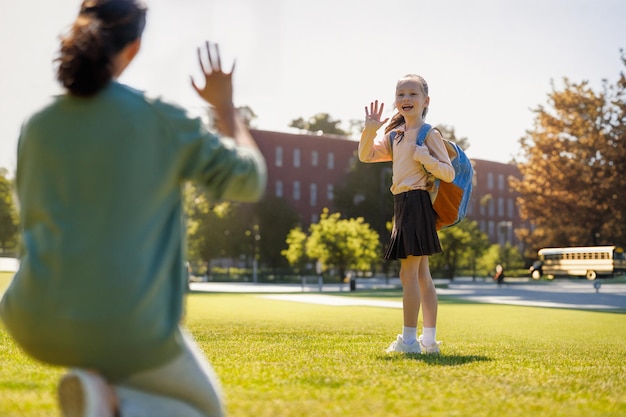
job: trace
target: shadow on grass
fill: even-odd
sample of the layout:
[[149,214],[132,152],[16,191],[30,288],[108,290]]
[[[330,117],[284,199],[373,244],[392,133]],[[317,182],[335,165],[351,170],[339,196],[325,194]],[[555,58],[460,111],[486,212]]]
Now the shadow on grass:
[[384,361],[391,362],[395,362],[408,360],[412,360],[435,366],[459,366],[477,362],[485,362],[493,360],[489,357],[478,355],[447,355],[443,354],[439,355],[410,353],[406,354],[399,354],[379,355],[377,359]]

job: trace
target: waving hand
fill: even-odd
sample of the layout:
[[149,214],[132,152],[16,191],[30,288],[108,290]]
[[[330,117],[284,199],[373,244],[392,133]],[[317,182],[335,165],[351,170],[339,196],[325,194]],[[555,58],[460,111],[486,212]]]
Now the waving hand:
[[365,115],[366,113],[365,127],[373,127],[377,130],[379,128],[389,120],[387,118],[381,121],[382,116],[384,107],[384,102],[379,105],[378,100],[373,101],[375,102],[370,103],[369,109],[365,105]]
[[204,65],[201,48],[197,50],[199,63],[205,80],[204,88],[200,88],[193,78],[191,80],[193,87],[199,95],[203,99],[213,106],[218,107],[227,105],[232,105],[232,76],[235,66],[234,62],[230,72],[223,72],[222,67],[221,58],[218,45],[214,44],[214,53],[211,52],[210,44],[207,40],[206,45],[206,51],[208,67]]

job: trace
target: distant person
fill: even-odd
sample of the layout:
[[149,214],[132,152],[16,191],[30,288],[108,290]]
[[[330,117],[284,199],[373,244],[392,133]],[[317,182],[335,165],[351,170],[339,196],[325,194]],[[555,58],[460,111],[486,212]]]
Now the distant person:
[[[381,120],[384,104],[379,104],[377,100],[365,108],[366,121],[359,145],[359,159],[363,162],[392,162],[393,175],[391,189],[394,199],[394,221],[389,244],[384,255],[384,259],[393,260],[400,259],[400,275],[403,291],[403,308],[404,324],[402,332],[388,348],[386,352],[425,353],[439,353],[440,342],[436,341],[436,327],[438,304],[437,296],[428,264],[428,256],[442,251],[436,229],[436,215],[433,209],[428,191],[430,186],[428,172],[446,182],[453,181],[455,174],[441,135],[437,130],[431,130],[423,146],[417,146],[416,141],[418,131],[422,127],[429,105],[428,87],[426,81],[419,75],[406,75],[397,82],[395,106],[397,112],[388,124],[382,137],[377,137],[377,132],[389,119]],[[423,313],[423,334],[417,339],[417,326],[420,305]],[[392,144],[389,136],[392,131],[397,132]]]
[[221,387],[211,367],[190,335],[180,327],[187,276],[183,246],[184,234],[181,188],[187,180],[202,185],[212,200],[256,201],[261,197],[266,181],[265,161],[232,103],[232,72],[223,72],[218,46],[197,49],[205,85],[192,81],[193,88],[214,110],[222,135],[234,139],[226,141],[207,131],[200,119],[190,117],[183,109],[119,83],[117,79],[140,50],[147,9],[140,0],[84,0],[72,28],[61,38],[57,77],[67,92],[54,98],[26,121],[20,133],[16,179],[24,246],[22,264],[0,304],[0,315],[11,335],[27,354],[45,363],[71,368],[59,383],[60,406],[64,417],[150,416],[185,417],[220,416],[224,414]]
[[504,281],[505,276],[503,268],[501,264],[497,264],[499,265],[496,265],[496,272],[493,279],[497,282],[498,286],[502,285]]

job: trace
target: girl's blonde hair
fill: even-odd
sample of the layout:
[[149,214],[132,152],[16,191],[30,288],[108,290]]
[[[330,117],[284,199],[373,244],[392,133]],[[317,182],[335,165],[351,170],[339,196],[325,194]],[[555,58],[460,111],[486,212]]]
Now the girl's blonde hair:
[[[425,96],[428,97],[428,85],[425,79],[419,75],[415,74],[407,74],[398,80],[397,84],[405,80],[411,80],[417,82],[420,86]],[[405,123],[404,117],[400,113],[396,113],[391,119],[384,132],[387,133],[401,125]],[[425,117],[428,111],[428,107],[425,107],[422,114],[422,118],[426,118]]]

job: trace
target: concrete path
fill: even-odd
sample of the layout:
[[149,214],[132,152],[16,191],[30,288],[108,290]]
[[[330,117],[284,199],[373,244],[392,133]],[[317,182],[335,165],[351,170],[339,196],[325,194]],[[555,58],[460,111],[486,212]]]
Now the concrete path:
[[[594,282],[587,281],[557,280],[550,282],[540,282],[524,281],[505,284],[499,287],[495,283],[465,279],[455,279],[455,281],[443,280],[436,280],[438,294],[476,302],[486,303],[546,307],[612,311],[617,310],[626,311],[626,284],[609,282],[603,280],[595,281],[602,285],[599,289],[594,288]],[[341,297],[340,292],[349,292],[349,285],[325,284],[320,288],[317,284],[300,285],[296,284],[213,283],[190,283],[191,290],[200,292],[259,293],[268,298],[290,301],[332,305],[365,305],[390,308],[402,308],[401,301],[378,300],[374,298],[358,297]],[[398,279],[386,281],[357,280],[357,291],[367,289],[400,288]]]
[[0,272],[15,272],[18,270],[19,264],[19,260],[14,258],[4,257],[0,257]]

